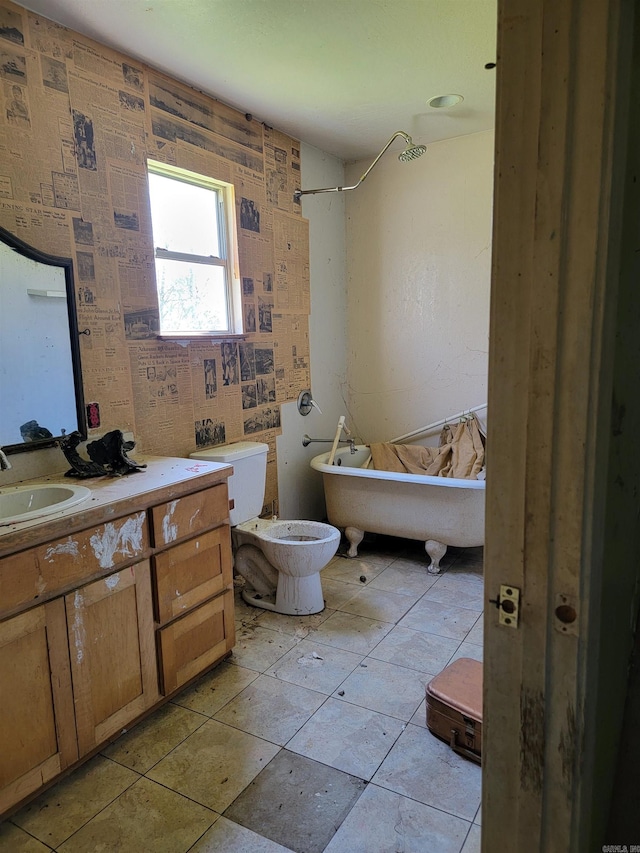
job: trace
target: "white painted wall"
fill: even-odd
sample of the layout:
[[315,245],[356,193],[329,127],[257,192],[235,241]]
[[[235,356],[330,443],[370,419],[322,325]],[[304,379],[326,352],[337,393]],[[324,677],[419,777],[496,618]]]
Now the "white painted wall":
[[[312,437],[333,438],[339,416],[346,413],[345,395],[347,352],[347,319],[345,221],[344,197],[333,193],[302,197],[302,211],[310,226],[310,288],[311,292],[310,351],[312,392],[323,413],[314,410],[304,417],[299,414],[295,402],[281,406],[282,435],[277,439],[278,472],[280,513],[283,518],[322,519],[325,515],[324,497],[321,475],[309,468],[311,457],[329,449],[331,445],[313,444],[304,449],[301,441],[306,432]],[[302,188],[314,188],[344,184],[344,169],[341,161],[311,146],[301,143]]]
[[[359,188],[345,195],[347,219],[349,423],[366,442],[389,439],[421,427],[440,418],[486,402],[487,385],[493,162],[494,132],[468,135],[432,144],[419,160],[401,164],[390,149]],[[372,160],[346,167],[346,184],[354,184]]]

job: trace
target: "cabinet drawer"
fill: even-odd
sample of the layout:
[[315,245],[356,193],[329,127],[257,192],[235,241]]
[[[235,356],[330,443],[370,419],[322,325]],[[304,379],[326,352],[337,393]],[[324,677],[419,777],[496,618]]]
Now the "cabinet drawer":
[[232,565],[229,527],[225,525],[175,546],[164,552],[156,555],[153,560],[155,571],[156,599],[156,617],[159,623],[167,622],[211,598],[232,584]]
[[50,593],[74,583],[80,583],[93,576],[110,569],[116,569],[139,559],[149,549],[149,540],[146,513],[143,511],[69,536],[36,549],[37,558],[40,569],[42,592]]
[[158,641],[163,692],[166,696],[196,676],[223,656],[233,647],[235,640],[235,632],[233,612],[233,591],[229,590],[158,631]]
[[31,602],[36,603],[38,598],[44,591],[44,580],[41,576],[35,548],[3,558],[0,562],[0,612],[8,613],[20,606]]
[[224,483],[191,495],[190,495],[156,506],[152,510],[154,545],[158,547],[169,545],[176,541],[195,534],[221,523],[228,521],[229,512],[227,487]]
[[55,541],[51,543],[3,558],[0,564],[0,613],[9,612],[23,605],[37,602],[39,597],[50,598],[58,592],[111,568],[116,568],[135,561],[149,548],[149,538],[145,512],[140,512]]

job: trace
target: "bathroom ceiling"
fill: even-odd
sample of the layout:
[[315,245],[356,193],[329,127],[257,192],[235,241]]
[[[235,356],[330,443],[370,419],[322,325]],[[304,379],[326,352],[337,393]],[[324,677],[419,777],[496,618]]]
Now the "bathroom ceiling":
[[[348,162],[376,154],[395,130],[403,129],[421,144],[493,128],[495,70],[485,70],[485,64],[496,60],[496,0],[27,0],[21,4],[42,15],[141,60],[285,132]],[[426,104],[431,97],[452,93],[462,94],[465,101],[450,109],[434,109]]]

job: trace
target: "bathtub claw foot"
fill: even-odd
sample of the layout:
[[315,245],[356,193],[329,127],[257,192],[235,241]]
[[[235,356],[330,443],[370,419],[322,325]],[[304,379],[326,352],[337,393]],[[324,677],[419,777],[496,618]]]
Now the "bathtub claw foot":
[[446,545],[438,541],[429,539],[425,543],[425,549],[432,562],[428,567],[428,572],[434,574],[440,573],[440,560],[445,556],[447,549]]
[[347,553],[349,557],[357,557],[357,549],[364,536],[364,531],[354,527],[345,527],[345,535],[350,544],[350,546]]

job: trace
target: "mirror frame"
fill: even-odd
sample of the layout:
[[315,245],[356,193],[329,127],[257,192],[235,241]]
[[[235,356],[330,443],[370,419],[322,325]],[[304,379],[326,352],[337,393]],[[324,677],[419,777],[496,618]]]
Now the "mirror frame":
[[[87,438],[86,416],[83,391],[79,334],[76,306],[76,298],[72,259],[47,254],[31,246],[10,232],[0,226],[0,241],[29,259],[45,265],[62,268],[64,272],[66,289],[67,314],[69,326],[70,344],[77,417],[77,429],[83,441]],[[59,435],[50,438],[16,444],[2,445],[3,451],[10,454],[44,448],[56,445],[63,436]]]

